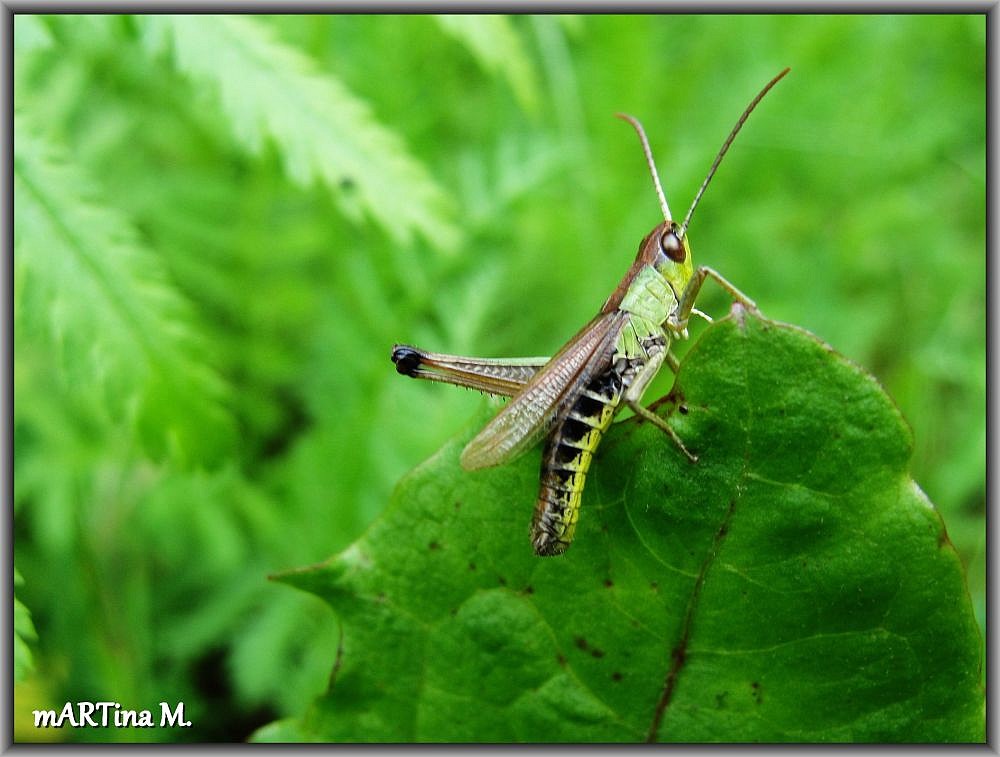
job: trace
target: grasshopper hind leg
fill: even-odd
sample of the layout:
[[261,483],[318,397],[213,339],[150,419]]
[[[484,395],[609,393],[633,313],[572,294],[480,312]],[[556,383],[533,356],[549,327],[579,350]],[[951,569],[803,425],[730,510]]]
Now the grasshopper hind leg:
[[636,415],[648,421],[666,433],[682,453],[687,457],[690,462],[695,463],[698,461],[698,456],[689,451],[678,434],[674,430],[664,419],[644,407],[641,403],[634,401],[627,401],[628,405]]

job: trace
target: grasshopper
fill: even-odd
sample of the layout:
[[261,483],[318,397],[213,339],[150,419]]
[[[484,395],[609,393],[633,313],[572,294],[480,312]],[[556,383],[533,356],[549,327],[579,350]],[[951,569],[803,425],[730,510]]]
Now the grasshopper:
[[723,158],[748,116],[772,87],[789,72],[787,67],[770,81],[747,106],[723,144],[681,224],[673,220],[662,189],[646,135],[640,123],[632,116],[618,113],[638,134],[664,217],[642,241],[633,264],[597,314],[553,357],[494,359],[457,356],[430,352],[406,345],[394,345],[391,357],[399,373],[415,378],[448,383],[512,399],[464,448],[459,462],[468,471],[510,462],[545,438],[539,490],[530,535],[536,556],[562,555],[572,542],[587,473],[599,442],[622,405],[663,431],[692,463],[698,461],[665,419],[640,404],[645,390],[665,362],[675,374],[679,365],[669,350],[672,340],[688,338],[687,324],[693,313],[712,320],[693,306],[703,283],[711,277],[735,301],[758,313],[755,303],[711,267],[694,267],[686,231],[694,211]]

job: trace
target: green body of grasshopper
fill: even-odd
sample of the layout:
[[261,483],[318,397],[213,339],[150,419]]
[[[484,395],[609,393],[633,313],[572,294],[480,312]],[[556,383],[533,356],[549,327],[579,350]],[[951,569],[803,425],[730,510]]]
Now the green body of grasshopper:
[[622,404],[667,433],[690,460],[696,460],[667,422],[640,404],[643,393],[664,362],[674,366],[669,350],[672,339],[687,337],[687,322],[704,279],[713,277],[733,298],[752,310],[755,304],[709,267],[693,267],[686,232],[692,213],[730,144],[756,104],[788,69],[770,81],[745,110],[721,149],[682,224],[673,221],[662,191],[643,130],[635,118],[621,116],[636,128],[644,149],[665,218],[643,239],[634,263],[597,315],[553,357],[505,360],[464,357],[429,352],[398,344],[391,355],[398,371],[404,375],[459,385],[513,398],[466,447],[461,456],[462,467],[471,470],[509,462],[545,437],[539,493],[532,522],[532,543],[537,556],[561,555],[572,542],[587,471],[597,446]]

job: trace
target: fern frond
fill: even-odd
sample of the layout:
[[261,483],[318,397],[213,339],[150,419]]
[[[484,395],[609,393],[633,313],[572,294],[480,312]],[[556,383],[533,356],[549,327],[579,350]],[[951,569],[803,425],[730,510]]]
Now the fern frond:
[[[15,595],[13,599],[13,622],[14,626],[13,643],[13,679],[15,683],[23,681],[33,669],[34,665],[29,642],[37,641],[37,634],[28,609]],[[23,584],[23,579],[15,566],[14,571],[14,581],[15,589]]]
[[538,85],[535,69],[508,17],[496,15],[439,15],[434,17],[443,30],[466,47],[483,69],[493,75],[503,76],[509,83],[521,107],[530,113],[538,112]]
[[187,303],[166,279],[159,259],[138,240],[127,219],[114,210],[98,203],[89,182],[49,143],[35,134],[29,121],[18,117],[15,122],[14,186],[15,324],[19,349],[45,349],[52,370],[58,374],[66,391],[75,396],[92,390],[113,421],[132,420],[147,451],[157,459],[168,455],[178,462],[205,464],[216,461],[232,442],[231,420],[222,405],[225,386],[203,359],[207,348],[194,332]]
[[455,247],[459,235],[450,218],[453,204],[421,164],[407,150],[400,137],[377,121],[366,104],[329,73],[320,74],[309,58],[277,40],[264,24],[244,17],[196,15],[174,16],[144,16],[145,38],[154,49],[170,43],[177,67],[194,79],[217,90],[223,108],[238,139],[256,152],[269,136],[279,148],[288,177],[305,186],[318,178],[328,187],[344,213],[356,221],[365,211],[398,242],[409,242],[415,230],[443,250]]

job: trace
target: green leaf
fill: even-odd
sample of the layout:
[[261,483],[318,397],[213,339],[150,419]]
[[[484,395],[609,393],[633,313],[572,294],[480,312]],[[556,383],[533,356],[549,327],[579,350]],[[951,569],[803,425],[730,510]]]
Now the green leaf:
[[532,557],[526,529],[537,484],[537,456],[477,474],[462,472],[457,457],[472,428],[401,481],[385,515],[350,548],[323,565],[285,574],[280,579],[325,598],[343,622],[343,643],[329,690],[295,726],[287,722],[273,732],[329,741],[823,741],[983,741],[983,694],[980,688],[980,641],[959,561],[935,509],[907,473],[912,437],[899,412],[873,379],[806,332],[735,311],[709,328],[687,354],[665,408],[678,408],[670,422],[701,460],[689,464],[661,431],[633,420],[613,426],[594,463],[574,544],[563,558]]
[[143,16],[147,42],[155,49],[171,43],[178,68],[214,89],[238,139],[257,153],[269,136],[280,150],[288,177],[307,187],[317,178],[328,187],[344,213],[357,221],[364,210],[397,241],[409,242],[415,230],[443,249],[455,248],[459,235],[451,219],[452,201],[408,151],[396,133],[377,122],[368,105],[328,72],[321,74],[313,62],[297,50],[278,41],[264,24],[249,18],[205,15]]

